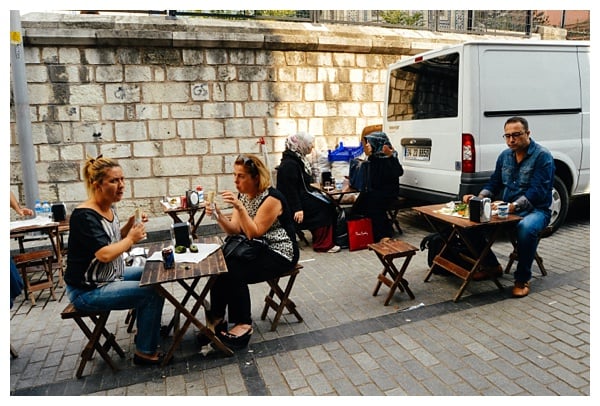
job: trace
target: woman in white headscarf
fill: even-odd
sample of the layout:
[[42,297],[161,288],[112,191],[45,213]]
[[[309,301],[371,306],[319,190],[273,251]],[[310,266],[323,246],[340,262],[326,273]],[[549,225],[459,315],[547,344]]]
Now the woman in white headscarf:
[[281,191],[286,198],[293,214],[297,230],[311,230],[313,249],[318,252],[340,252],[340,247],[335,245],[334,238],[334,232],[336,220],[336,212],[333,204],[328,204],[312,196],[308,191],[313,190],[310,184],[312,180],[312,171],[308,157],[311,153],[314,146],[314,136],[303,132],[287,137],[285,144],[286,148],[282,155],[282,159],[277,171],[277,183],[276,188]]

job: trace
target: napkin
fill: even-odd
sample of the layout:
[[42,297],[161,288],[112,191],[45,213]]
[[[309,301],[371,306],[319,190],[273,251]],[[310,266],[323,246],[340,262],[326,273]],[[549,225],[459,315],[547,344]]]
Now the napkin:
[[10,222],[10,226],[11,230],[23,227],[33,226],[44,225],[51,223],[53,223],[52,219],[50,219],[47,217],[35,217],[35,218]]

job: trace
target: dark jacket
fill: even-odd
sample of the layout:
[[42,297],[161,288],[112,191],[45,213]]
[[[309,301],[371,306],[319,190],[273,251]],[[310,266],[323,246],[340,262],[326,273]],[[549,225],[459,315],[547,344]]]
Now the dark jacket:
[[390,157],[381,158],[372,155],[369,157],[370,185],[371,191],[378,192],[378,196],[395,197],[399,195],[399,179],[403,174],[403,169],[395,153]]
[[276,188],[285,196],[291,211],[292,215],[298,211],[304,211],[304,219],[302,224],[296,224],[297,229],[302,230],[310,230],[335,223],[336,217],[334,205],[325,203],[310,195],[307,190],[314,190],[310,185],[312,179],[304,169],[304,165],[298,156],[292,152],[287,150],[283,152],[281,162],[277,171],[277,183]]

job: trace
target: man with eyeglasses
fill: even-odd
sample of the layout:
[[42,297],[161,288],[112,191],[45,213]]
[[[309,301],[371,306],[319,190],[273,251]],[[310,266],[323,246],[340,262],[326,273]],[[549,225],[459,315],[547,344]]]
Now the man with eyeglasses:
[[[537,248],[539,233],[549,224],[551,215],[552,191],[555,168],[553,158],[550,152],[531,138],[527,120],[522,117],[512,117],[505,122],[503,136],[508,147],[498,157],[494,172],[488,182],[479,193],[479,197],[497,198],[508,204],[509,212],[523,217],[516,227],[516,232],[519,260],[514,276],[515,284],[512,291],[513,297],[526,297],[530,290],[531,268]],[[486,259],[483,269],[473,274],[473,280],[482,280],[502,275],[502,268],[491,250]],[[475,195],[464,195],[463,202],[467,202]],[[493,208],[497,206],[497,201]]]

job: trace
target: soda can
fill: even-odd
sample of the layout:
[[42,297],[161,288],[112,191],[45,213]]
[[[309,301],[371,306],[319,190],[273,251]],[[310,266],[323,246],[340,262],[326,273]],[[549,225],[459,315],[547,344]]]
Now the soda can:
[[170,269],[174,268],[175,257],[174,256],[173,249],[169,247],[162,250],[162,253],[163,261],[165,269]]

